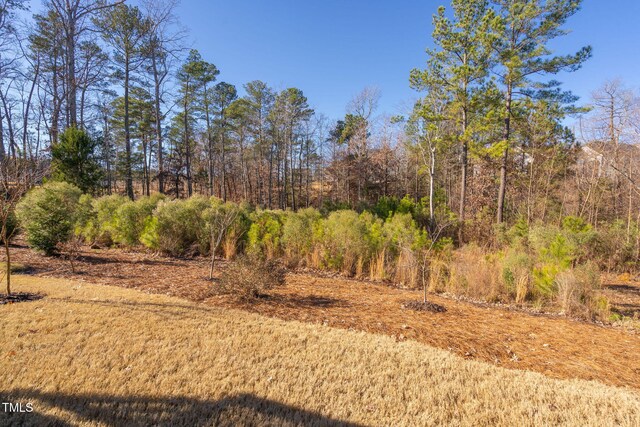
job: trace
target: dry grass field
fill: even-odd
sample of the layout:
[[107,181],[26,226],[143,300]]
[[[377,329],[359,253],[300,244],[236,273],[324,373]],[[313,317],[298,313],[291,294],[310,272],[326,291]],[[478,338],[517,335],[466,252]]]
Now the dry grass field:
[[[14,246],[14,259],[25,266],[25,273],[40,277],[53,277],[136,289],[155,294],[165,294],[212,306],[237,309],[283,320],[292,320],[372,333],[387,335],[400,341],[410,340],[449,351],[465,358],[487,362],[502,367],[535,371],[554,378],[594,380],[610,385],[640,389],[640,336],[638,328],[604,327],[559,316],[535,315],[512,308],[466,302],[436,294],[428,294],[430,300],[447,308],[445,313],[417,312],[401,308],[404,301],[422,299],[422,292],[338,277],[320,277],[312,273],[288,274],[286,285],[269,291],[270,297],[249,303],[225,295],[211,296],[212,284],[208,279],[209,261],[201,257],[179,259],[142,252],[131,252],[118,249],[93,249],[85,247],[73,273],[67,261],[40,255],[22,245]],[[640,320],[640,282],[606,277],[606,292],[615,307]],[[226,267],[222,261],[218,271],[223,271]]]
[[412,341],[398,342],[390,337],[264,317],[240,311],[207,306],[167,296],[145,294],[138,291],[65,280],[22,276],[15,279],[15,291],[44,292],[47,296],[40,301],[0,306],[0,361],[3,371],[0,381],[1,402],[32,402],[33,413],[12,415],[0,413],[1,425],[187,425],[514,425],[640,425],[640,393],[631,389],[615,388],[595,382],[552,379],[536,373],[506,369],[462,358]]

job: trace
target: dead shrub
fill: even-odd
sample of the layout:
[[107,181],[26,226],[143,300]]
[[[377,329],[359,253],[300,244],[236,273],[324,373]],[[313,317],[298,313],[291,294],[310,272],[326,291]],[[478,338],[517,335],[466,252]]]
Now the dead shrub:
[[323,259],[324,261],[324,256],[322,251],[320,247],[314,247],[310,255],[309,266],[316,269],[322,269],[324,266]]
[[234,258],[237,254],[238,248],[238,243],[237,243],[239,239],[236,235],[236,233],[231,233],[225,237],[222,243],[222,249],[225,260],[230,260]]
[[555,280],[557,289],[556,301],[564,313],[570,315],[576,315],[584,307],[581,303],[580,299],[583,293],[580,284],[573,271],[569,270],[558,274]]
[[516,300],[515,298],[516,303],[521,304],[526,301],[530,294],[531,279],[529,274],[524,273],[517,277],[516,282]]
[[428,264],[428,292],[444,292],[446,288],[449,281],[449,269],[448,263],[442,260],[438,259],[432,259]]
[[588,263],[569,270],[563,271],[556,276],[555,283],[557,291],[555,300],[558,305],[565,314],[576,317],[589,319],[593,319],[597,318],[605,320],[609,317],[610,313],[609,301],[597,292],[601,288],[600,273],[596,265],[592,263]]
[[355,272],[355,277],[360,279],[364,277],[363,276],[365,262],[364,258],[361,256],[357,259],[356,263]]
[[247,256],[241,256],[229,264],[225,270],[223,271],[219,280],[219,289],[224,293],[232,294],[244,300],[251,300],[266,296],[265,292],[285,283],[286,270],[280,262],[275,260],[265,260],[260,258]]
[[69,261],[72,272],[74,275],[76,272],[76,261],[80,255],[81,250],[83,241],[82,237],[77,235],[73,235],[70,239],[65,242],[58,242],[56,246],[57,249],[60,254]]
[[487,301],[498,301],[502,293],[502,289],[500,277],[501,273],[500,267],[495,259],[485,254],[483,250],[477,247],[469,246],[456,252],[453,257],[450,264],[450,277],[447,286],[447,291],[452,293],[480,299]]
[[386,277],[385,269],[386,261],[386,252],[383,248],[372,260],[370,263],[370,280],[379,281],[383,281]]
[[405,287],[414,288],[418,286],[419,264],[414,253],[409,249],[403,248],[397,258],[395,272],[395,282]]

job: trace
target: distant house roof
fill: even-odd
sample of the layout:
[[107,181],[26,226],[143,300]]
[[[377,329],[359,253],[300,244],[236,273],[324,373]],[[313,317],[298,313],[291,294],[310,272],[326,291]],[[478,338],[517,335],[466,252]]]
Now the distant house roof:
[[618,168],[615,163],[621,166],[629,162],[640,162],[640,146],[633,144],[629,144],[623,143],[619,144],[605,143],[598,141],[594,141],[581,146],[577,162],[577,167],[584,167],[592,163],[598,163],[598,176],[603,174],[610,176],[616,173]]

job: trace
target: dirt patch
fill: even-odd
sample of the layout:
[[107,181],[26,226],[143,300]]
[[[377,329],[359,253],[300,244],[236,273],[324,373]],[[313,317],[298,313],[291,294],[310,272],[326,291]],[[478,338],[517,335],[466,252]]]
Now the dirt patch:
[[[607,384],[640,388],[640,368],[637,358],[640,353],[640,336],[624,330],[556,317],[537,315],[490,306],[483,306],[434,295],[428,296],[430,302],[447,308],[445,313],[402,309],[403,302],[422,300],[421,292],[336,277],[315,277],[308,274],[288,274],[285,286],[270,291],[270,297],[247,303],[224,295],[211,295],[214,284],[208,280],[208,260],[202,258],[190,259],[176,259],[143,252],[128,252],[115,249],[85,249],[75,264],[79,274],[72,275],[69,262],[36,254],[21,244],[14,249],[14,259],[32,268],[33,274],[45,277],[57,277],[137,289],[150,293],[168,294],[211,305],[240,309],[286,320],[295,320],[388,335],[399,341],[412,340],[453,352],[467,358],[481,360],[504,367],[536,371],[557,378],[576,378],[600,381]],[[616,298],[632,298],[610,287],[607,291],[615,305]]]

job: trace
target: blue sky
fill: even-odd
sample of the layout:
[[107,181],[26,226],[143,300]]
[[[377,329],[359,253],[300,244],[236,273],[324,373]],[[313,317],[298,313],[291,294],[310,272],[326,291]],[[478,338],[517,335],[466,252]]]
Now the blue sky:
[[[421,67],[426,59],[425,48],[430,45],[431,17],[440,4],[448,4],[447,0],[212,0],[182,0],[178,14],[183,25],[188,28],[192,47],[197,48],[205,59],[216,64],[221,71],[220,79],[240,86],[251,80],[260,79],[279,89],[294,86],[303,90],[312,106],[332,118],[338,118],[344,114],[346,105],[350,98],[366,86],[378,86],[382,93],[379,113],[397,114],[418,95],[408,87],[408,72],[415,67]],[[594,56],[579,72],[559,76],[559,80],[581,97],[583,102],[588,102],[590,93],[606,80],[619,77],[631,88],[640,85],[638,74],[640,70],[640,0],[584,0],[582,10],[569,21],[567,27],[573,30],[571,34],[552,44],[558,53],[570,53],[587,44],[594,47]]]
[[[439,5],[447,1],[419,0],[382,1],[378,0],[306,0],[302,1],[288,0],[184,0],[179,9],[180,20],[189,28],[193,44],[209,60],[221,69],[220,79],[239,85],[253,79],[261,79],[278,88],[297,86],[303,90],[315,108],[333,118],[337,118],[344,114],[346,104],[353,95],[369,84],[378,86],[382,93],[380,112],[394,114],[401,111],[416,95],[408,86],[408,72],[415,67],[421,67],[426,59],[425,48],[430,45],[431,17]],[[581,11],[570,19],[567,26],[573,33],[552,44],[558,53],[570,53],[587,44],[594,47],[594,57],[578,72],[558,77],[572,90],[587,103],[591,92],[606,80],[619,77],[632,87],[637,87],[640,68],[640,0],[585,0]]]

